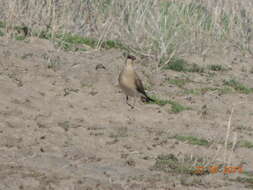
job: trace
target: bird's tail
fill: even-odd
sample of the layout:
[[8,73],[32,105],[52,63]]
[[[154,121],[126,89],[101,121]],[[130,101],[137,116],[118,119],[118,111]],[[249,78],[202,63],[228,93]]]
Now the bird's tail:
[[146,95],[146,96],[141,97],[142,101],[145,102],[155,102],[155,100],[151,98]]

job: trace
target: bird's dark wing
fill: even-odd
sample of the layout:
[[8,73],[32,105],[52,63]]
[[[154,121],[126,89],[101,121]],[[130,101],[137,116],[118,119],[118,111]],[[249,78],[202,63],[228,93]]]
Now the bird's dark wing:
[[148,97],[144,89],[142,82],[138,76],[139,75],[135,74],[135,84],[137,88],[137,91],[144,95],[144,97],[142,98],[145,98],[141,100],[144,100],[146,102],[151,102],[149,101],[154,102],[154,101],[152,98]]
[[137,88],[137,91],[141,93],[145,96],[147,96],[143,86],[142,82],[136,73],[135,74],[135,84]]

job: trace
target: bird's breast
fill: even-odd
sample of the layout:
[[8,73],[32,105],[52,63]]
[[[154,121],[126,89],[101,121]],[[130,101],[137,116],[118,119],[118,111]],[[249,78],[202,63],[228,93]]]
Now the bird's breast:
[[119,79],[119,83],[121,88],[124,92],[125,93],[130,96],[136,96],[136,87],[134,79],[134,77],[127,73],[123,73]]

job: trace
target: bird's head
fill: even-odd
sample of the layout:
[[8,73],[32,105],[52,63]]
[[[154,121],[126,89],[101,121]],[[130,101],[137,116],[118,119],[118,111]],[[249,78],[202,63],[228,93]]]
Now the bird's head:
[[132,55],[127,55],[127,59],[134,60],[132,61],[136,60],[136,57]]
[[127,66],[132,67],[133,65],[133,61],[136,60],[136,57],[132,55],[127,55],[126,64]]

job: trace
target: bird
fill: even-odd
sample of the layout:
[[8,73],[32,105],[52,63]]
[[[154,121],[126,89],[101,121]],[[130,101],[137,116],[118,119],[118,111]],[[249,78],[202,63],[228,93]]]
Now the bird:
[[[125,94],[126,96],[126,103],[133,109],[135,105],[136,97],[141,97],[141,100],[147,102],[154,102],[154,100],[147,95],[144,89],[143,84],[140,78],[136,72],[135,72],[133,64],[136,59],[136,57],[132,55],[127,55],[126,62],[125,60],[125,65],[119,75],[118,82],[119,82],[119,86]],[[134,104],[132,105],[128,103],[129,96],[134,97]]]

